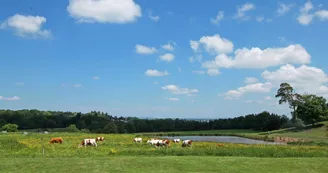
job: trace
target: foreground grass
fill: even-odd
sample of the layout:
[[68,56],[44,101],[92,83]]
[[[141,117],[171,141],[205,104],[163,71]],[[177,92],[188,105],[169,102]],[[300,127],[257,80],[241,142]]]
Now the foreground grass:
[[81,173],[87,172],[90,173],[111,172],[148,173],[167,173],[214,172],[227,172],[232,173],[236,172],[255,173],[274,173],[278,172],[283,173],[324,173],[328,172],[328,168],[326,164],[328,162],[328,158],[261,158],[235,157],[190,157],[182,156],[148,157],[142,156],[138,157],[128,156],[123,157],[97,158],[88,159],[88,158],[35,158],[31,159],[23,158],[0,159],[1,165],[0,172],[7,173],[56,173],[60,172]]

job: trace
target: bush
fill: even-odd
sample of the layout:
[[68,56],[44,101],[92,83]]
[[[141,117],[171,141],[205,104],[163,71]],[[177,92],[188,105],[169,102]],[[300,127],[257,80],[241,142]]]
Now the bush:
[[78,132],[79,130],[76,126],[75,124],[71,124],[70,126],[66,128],[68,132]]
[[81,132],[86,133],[90,133],[90,130],[88,129],[81,129]]
[[18,130],[18,125],[9,123],[4,125],[3,124],[2,129],[3,131],[12,132],[17,132]]

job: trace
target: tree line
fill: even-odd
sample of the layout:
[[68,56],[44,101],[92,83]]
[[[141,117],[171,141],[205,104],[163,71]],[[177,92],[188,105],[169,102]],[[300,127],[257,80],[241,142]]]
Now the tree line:
[[42,111],[34,109],[30,110],[0,110],[0,126],[2,130],[11,129],[18,129],[22,130],[29,129],[36,129],[45,130],[57,128],[62,129],[66,128],[76,130],[95,133],[125,133],[148,132],[160,132],[183,131],[206,130],[235,129],[251,129],[263,131],[274,130],[284,127],[288,127],[304,126],[303,121],[307,124],[314,124],[319,121],[328,120],[328,104],[325,98],[314,95],[306,94],[297,94],[294,90],[288,83],[282,83],[279,88],[275,97],[280,99],[278,104],[288,103],[291,109],[292,118],[290,120],[287,116],[270,113],[266,111],[256,114],[252,114],[231,118],[224,118],[205,121],[201,121],[181,119],[142,119],[134,117],[119,117],[110,115],[106,113],[94,111],[88,113],[74,112],[46,111]]
[[252,114],[233,118],[209,120],[210,121],[203,121],[180,119],[173,119],[169,118],[165,119],[142,119],[134,117],[126,117],[128,118],[112,116],[106,113],[93,111],[88,113],[73,112],[43,111],[31,109],[33,110],[0,110],[0,127],[1,127],[7,124],[16,124],[20,130],[31,129],[40,129],[44,130],[58,128],[66,128],[74,124],[76,128],[80,130],[97,133],[124,133],[147,132],[160,132],[181,131],[204,130],[233,129],[271,130],[278,129],[289,120],[288,117],[269,113],[265,111],[258,114]]

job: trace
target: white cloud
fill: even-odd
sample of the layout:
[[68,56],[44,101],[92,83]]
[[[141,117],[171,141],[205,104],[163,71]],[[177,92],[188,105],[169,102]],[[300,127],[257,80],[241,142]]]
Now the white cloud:
[[325,21],[323,20],[328,20],[328,11],[326,10],[322,10],[315,12],[315,16],[319,18],[320,20]]
[[245,3],[247,4],[243,4],[243,5],[238,7],[237,10],[237,14],[236,12],[235,18],[240,19],[247,20],[250,18],[247,16],[245,16],[245,13],[248,11],[253,10],[255,9],[255,5],[250,3]]
[[224,17],[224,12],[222,11],[218,11],[218,13],[215,19],[210,19],[210,20],[212,24],[217,24],[215,25],[219,24],[219,23]]
[[216,76],[220,74],[219,70],[217,69],[208,69],[207,72],[208,75],[212,76]]
[[18,82],[15,84],[21,86],[25,85],[23,82]]
[[160,60],[170,62],[174,60],[175,56],[174,55],[170,53],[165,53],[167,54],[162,55],[158,58],[160,58]]
[[255,104],[253,103],[257,104],[261,104],[264,102],[261,100],[249,100],[245,101],[245,103],[251,104]]
[[264,19],[264,17],[262,16],[257,16],[256,19],[258,22],[262,22]]
[[82,84],[74,84],[73,87],[78,88],[82,87]]
[[298,22],[303,25],[307,25],[311,23],[313,18],[313,14],[309,14],[309,12],[312,8],[313,10],[313,6],[311,2],[312,1],[307,1],[304,5],[300,10],[300,13],[298,17],[297,18]]
[[2,29],[9,28],[14,30],[16,35],[22,37],[26,37],[26,38],[30,37],[35,38],[47,38],[51,37],[51,33],[49,30],[43,29],[42,30],[42,26],[46,23],[47,19],[45,17],[41,16],[32,16],[30,15],[26,16],[18,14],[14,14],[16,15],[10,17],[0,25],[0,29]]
[[162,72],[154,69],[155,70],[150,69],[146,71],[145,74],[145,75],[150,76],[155,76],[157,77],[162,76],[166,76],[170,74],[166,71]]
[[9,97],[5,98],[7,97],[0,96],[0,100],[9,101],[16,101],[21,99],[21,98],[17,96]]
[[79,22],[92,23],[90,22],[107,23],[118,23],[120,24],[134,22],[138,18],[142,16],[141,7],[132,0],[69,0],[69,4],[66,10],[69,12],[70,16],[74,18]]
[[168,51],[174,51],[176,44],[175,42],[170,42],[166,44],[161,46],[162,48]]
[[195,61],[200,62],[201,62],[203,58],[202,55],[194,55],[196,56],[189,57],[189,62],[192,63],[197,62]]
[[258,82],[258,79],[254,77],[246,77],[244,81],[246,84],[249,84]]
[[190,46],[194,52],[197,52],[199,48],[199,43],[196,41],[190,40]]
[[167,100],[172,101],[180,101],[180,99],[178,98],[166,98]]
[[293,4],[289,4],[279,3],[279,7],[276,12],[277,12],[278,17],[279,16],[282,16],[286,14],[286,13],[290,11],[290,10],[294,5]]
[[183,94],[185,95],[194,93],[198,93],[199,91],[197,89],[181,88],[175,85],[167,85],[161,88],[164,90],[165,90],[169,91],[174,94]]
[[149,18],[154,21],[157,22],[159,21],[160,17],[158,16],[153,16],[151,12],[149,12]]
[[267,96],[263,99],[267,100],[271,100],[273,99],[269,96]]
[[137,53],[142,54],[152,54],[157,52],[157,49],[153,47],[148,47],[143,45],[137,44],[135,47]]
[[230,90],[224,94],[226,100],[227,99],[238,99],[242,96],[247,93],[265,93],[270,92],[271,88],[273,87],[272,83],[268,82],[264,83],[257,83],[249,84],[243,87],[239,87],[238,89],[234,90]]
[[195,70],[193,71],[192,72],[192,73],[199,74],[205,74],[205,72],[201,70]]
[[289,63],[296,64],[305,64],[310,63],[310,59],[311,57],[301,45],[297,44],[295,45],[290,45],[286,47],[278,48],[269,48],[262,50],[260,48],[254,47],[250,49],[246,48],[238,49],[234,52],[236,57],[232,58],[224,54],[221,54],[216,57],[214,61],[208,61],[203,63],[202,66],[205,68],[221,68],[219,67],[228,68],[253,68],[255,69],[271,67]]
[[286,64],[288,65],[281,66],[278,70],[274,71],[270,71],[266,70],[262,73],[262,77],[266,80],[272,83],[276,86],[279,87],[280,83],[285,82],[289,83],[293,87],[299,92],[306,92],[310,93],[317,94],[327,95],[328,93],[324,84],[328,82],[328,78],[324,71],[321,69],[304,65],[303,65],[299,67],[292,66],[294,65]]
[[212,36],[205,36],[201,37],[199,41],[192,41],[191,39],[190,44],[191,48],[196,52],[198,51],[200,45],[204,45],[203,46],[207,52],[216,54],[223,53],[229,53],[233,51],[233,43],[229,40],[225,38],[222,38],[220,35],[216,34]]
[[95,80],[99,80],[101,78],[98,76],[94,76],[93,79]]

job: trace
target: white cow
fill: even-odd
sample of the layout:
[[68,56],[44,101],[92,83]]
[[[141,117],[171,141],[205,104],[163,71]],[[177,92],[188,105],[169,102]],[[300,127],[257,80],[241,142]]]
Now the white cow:
[[151,138],[153,139],[147,140],[147,143],[153,145],[158,144],[156,143],[160,140],[156,139],[155,139]]
[[97,147],[97,144],[96,139],[85,139],[80,143],[79,147],[83,146],[83,144],[86,148],[87,145],[91,145]]
[[180,139],[173,139],[173,142],[176,143],[180,143]]
[[134,138],[133,142],[138,143],[142,143],[142,138]]

